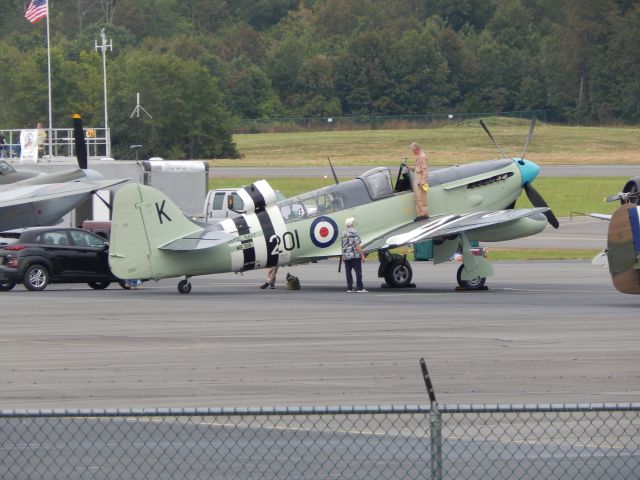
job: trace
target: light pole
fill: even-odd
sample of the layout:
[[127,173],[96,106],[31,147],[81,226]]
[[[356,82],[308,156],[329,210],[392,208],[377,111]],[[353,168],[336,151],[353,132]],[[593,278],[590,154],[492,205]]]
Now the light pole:
[[107,90],[106,61],[106,52],[107,48],[112,52],[112,39],[107,43],[105,30],[103,27],[100,34],[102,44],[98,45],[97,39],[95,42],[95,51],[101,50],[103,59],[103,79],[104,101],[104,115],[105,135],[106,157],[111,158],[111,149],[110,134],[108,124]]

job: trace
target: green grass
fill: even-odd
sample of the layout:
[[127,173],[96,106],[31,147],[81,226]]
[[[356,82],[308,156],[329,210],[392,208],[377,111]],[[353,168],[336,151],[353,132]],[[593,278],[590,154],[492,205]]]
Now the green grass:
[[[412,156],[408,146],[413,141],[419,142],[427,152],[431,165],[449,165],[496,158],[501,156],[476,120],[422,129],[339,131],[249,134],[234,134],[234,139],[243,158],[238,160],[225,159],[213,160],[212,165],[233,166],[326,166],[328,156],[335,165],[397,165],[403,158]],[[640,127],[580,127],[537,123],[526,157],[541,165],[550,164],[640,164]],[[522,153],[527,135],[529,122],[525,120],[492,117],[485,120],[494,137],[510,156],[519,157]]]
[[583,249],[517,249],[512,249],[490,248],[488,252],[488,260],[493,261],[524,260],[586,260],[590,261],[601,250]]
[[[619,204],[602,202],[605,196],[619,192],[627,178],[623,177],[538,177],[534,183],[536,188],[552,209],[557,217],[569,217],[573,212],[590,213],[594,212],[603,213],[613,213]],[[334,184],[332,178],[269,178],[268,181],[273,188],[279,190],[287,197]],[[210,178],[209,183],[209,188],[232,188],[250,184],[260,178]],[[516,205],[517,208],[526,208],[532,206],[523,193]]]
[[[627,177],[538,177],[534,182],[535,189],[540,193],[551,208],[556,216],[561,217],[571,216],[572,212],[590,213],[594,212],[601,213],[612,213],[620,206],[618,202],[605,203],[604,198],[609,195],[618,193],[628,179]],[[523,193],[516,204],[516,208],[523,208],[532,207],[527,198]]]

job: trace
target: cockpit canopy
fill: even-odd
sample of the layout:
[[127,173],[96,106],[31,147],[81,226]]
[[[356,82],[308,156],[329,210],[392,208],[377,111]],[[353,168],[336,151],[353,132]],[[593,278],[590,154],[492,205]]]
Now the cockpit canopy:
[[289,198],[278,203],[285,222],[290,222],[325,214],[362,205],[394,194],[390,171],[387,167],[379,167],[370,170],[355,179]]

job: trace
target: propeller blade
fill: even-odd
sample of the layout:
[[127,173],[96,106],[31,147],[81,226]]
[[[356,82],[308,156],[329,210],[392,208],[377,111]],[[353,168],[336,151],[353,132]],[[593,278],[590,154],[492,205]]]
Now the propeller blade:
[[504,158],[509,159],[509,158],[505,152],[502,148],[497,142],[494,138],[485,124],[481,118],[480,120],[480,124],[494,144],[499,151],[500,151]]
[[[529,182],[528,182],[524,184],[524,189],[526,193],[528,198],[534,207],[548,207],[547,203],[546,203],[542,197],[537,191]],[[559,228],[559,222],[551,210],[544,212],[544,213],[550,225],[552,225],[555,229]]]
[[624,194],[622,193],[618,193],[618,194],[606,196],[604,200],[607,203],[616,201],[622,199]]
[[536,117],[534,117],[531,122],[529,128],[528,135],[525,143],[524,150],[521,157],[521,160],[524,160],[525,155],[528,149],[528,147],[529,143],[532,138],[533,132],[535,125],[536,121]]
[[88,166],[88,160],[86,143],[84,133],[82,120],[80,114],[75,114],[72,116],[73,120],[73,126],[75,145],[76,155],[78,163],[80,169],[86,170]]
[[630,202],[639,197],[640,197],[640,192],[636,191],[631,191],[627,192],[621,192],[617,194],[605,197],[604,202],[613,202],[619,200],[624,203]]

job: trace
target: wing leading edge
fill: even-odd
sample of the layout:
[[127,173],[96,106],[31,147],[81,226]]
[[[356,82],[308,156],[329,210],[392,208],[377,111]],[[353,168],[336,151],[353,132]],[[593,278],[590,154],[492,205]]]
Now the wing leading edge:
[[0,192],[0,208],[62,198],[75,195],[88,194],[126,182],[129,179],[117,179],[115,180],[79,181],[64,183],[56,183],[41,185],[31,185],[12,188],[12,189]]
[[[436,217],[419,226],[408,231],[406,229],[409,225],[388,234],[385,243],[377,248],[392,248],[434,238],[450,236],[465,232],[469,232],[503,224],[524,218],[537,216],[542,214],[549,209],[547,207],[511,210],[503,210],[487,212],[478,212],[463,214],[455,214]],[[366,246],[367,250],[374,245],[370,244]]]

